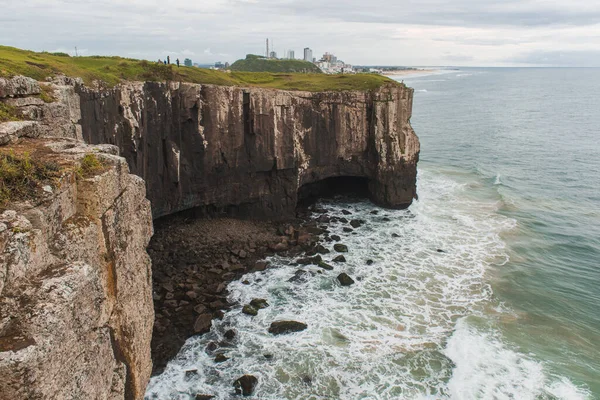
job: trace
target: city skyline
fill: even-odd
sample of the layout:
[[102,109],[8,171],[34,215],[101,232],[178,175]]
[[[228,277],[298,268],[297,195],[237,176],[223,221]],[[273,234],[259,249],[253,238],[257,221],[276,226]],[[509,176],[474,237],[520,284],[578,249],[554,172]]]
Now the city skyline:
[[0,35],[3,39],[2,44],[39,51],[62,51],[74,54],[77,45],[80,55],[115,55],[152,60],[159,58],[191,58],[200,63],[244,58],[246,54],[264,54],[264,37],[273,37],[276,41],[275,50],[281,54],[289,48],[298,51],[312,44],[315,53],[334,52],[356,64],[394,65],[519,66],[600,66],[600,3],[589,0],[575,0],[559,3],[549,0],[458,0],[454,1],[430,0],[420,3],[377,0],[374,4],[353,0],[331,0],[322,8],[315,0],[280,2],[273,0],[215,0],[211,2],[191,3],[184,0],[174,0],[167,5],[156,0],[136,0],[124,3],[111,0],[73,2],[65,0],[23,0],[3,4],[3,14],[0,18]]

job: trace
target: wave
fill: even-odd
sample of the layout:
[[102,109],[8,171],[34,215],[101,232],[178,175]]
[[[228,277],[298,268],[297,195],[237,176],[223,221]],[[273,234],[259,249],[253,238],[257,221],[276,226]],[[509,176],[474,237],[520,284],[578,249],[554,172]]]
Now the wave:
[[[419,199],[407,211],[383,210],[368,202],[349,203],[338,200],[321,204],[330,215],[343,216],[342,209],[352,212],[350,219],[363,219],[367,223],[354,232],[343,232],[344,224],[329,224],[330,233],[340,236],[349,249],[344,265],[332,263],[334,251],[323,258],[335,266],[335,271],[325,271],[313,266],[303,267],[305,280],[290,281],[300,268],[292,259],[276,256],[269,259],[276,268],[250,274],[229,285],[229,300],[238,306],[227,312],[222,321],[214,321],[210,334],[189,339],[175,360],[169,363],[163,374],[152,378],[146,394],[147,399],[188,399],[198,393],[213,394],[218,399],[230,399],[233,381],[243,374],[251,373],[259,378],[256,397],[267,399],[331,399],[464,398],[489,388],[477,379],[477,372],[501,381],[498,355],[507,355],[511,351],[491,339],[473,332],[463,321],[465,316],[482,315],[493,300],[492,291],[484,276],[491,265],[501,265],[509,259],[501,234],[514,228],[516,221],[498,214],[498,201],[468,196],[475,189],[434,171],[421,169],[419,173]],[[525,380],[515,382],[527,389],[542,381],[534,379],[539,370],[535,363],[513,354],[506,382],[489,384],[492,390],[509,386],[517,372],[527,372]],[[271,321],[289,319],[306,322],[309,329],[293,335],[273,337],[266,332]],[[266,298],[271,305],[252,318],[241,313],[241,306],[254,298]],[[221,349],[230,360],[216,365],[213,354],[205,350],[209,342],[222,343]],[[549,393],[571,393],[568,385],[555,380],[540,386]],[[341,287],[335,278],[342,271],[355,278],[356,284],[349,288]],[[227,342],[223,332],[233,328],[237,331],[235,342]],[[471,362],[477,356],[486,367],[475,371]],[[323,243],[331,250],[332,244]]]

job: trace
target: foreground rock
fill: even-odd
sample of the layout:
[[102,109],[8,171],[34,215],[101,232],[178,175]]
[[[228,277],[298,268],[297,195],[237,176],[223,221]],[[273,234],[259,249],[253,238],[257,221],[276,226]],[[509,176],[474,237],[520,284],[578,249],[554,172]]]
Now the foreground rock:
[[252,395],[257,384],[259,380],[255,376],[251,375],[244,375],[236,380],[233,385],[235,390],[235,394],[246,396],[250,396]]
[[[145,249],[152,234],[150,205],[145,196],[145,185],[141,179],[129,173],[124,159],[97,151],[116,149],[90,147],[71,142],[48,142],[40,140],[23,140],[10,148],[16,153],[28,152],[37,160],[60,161],[64,174],[41,198],[22,203],[10,203],[0,217],[0,251],[0,400],[36,399],[142,399],[151,372],[150,345],[153,317],[150,259]],[[89,153],[94,153],[107,167],[96,175],[85,178],[76,175],[77,160]]]
[[349,286],[354,284],[355,282],[350,276],[345,273],[341,273],[337,278],[341,285],[344,286]]
[[337,243],[337,244],[334,245],[334,250],[338,252],[348,252],[348,247],[346,245]]
[[299,332],[307,329],[307,324],[301,322],[293,321],[276,321],[271,324],[269,329],[269,333],[276,335],[286,334],[290,333]]

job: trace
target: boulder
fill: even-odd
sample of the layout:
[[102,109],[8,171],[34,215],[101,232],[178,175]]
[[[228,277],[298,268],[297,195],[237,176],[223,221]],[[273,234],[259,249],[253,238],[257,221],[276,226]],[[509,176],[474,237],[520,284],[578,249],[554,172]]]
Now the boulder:
[[19,138],[24,137],[34,138],[39,136],[39,132],[38,128],[39,126],[38,122],[30,121],[11,121],[9,122],[0,123],[0,146],[5,145],[11,143],[17,142]]
[[222,353],[217,353],[214,359],[215,363],[221,363],[226,361],[230,359],[227,357]]
[[40,94],[41,90],[39,83],[34,79],[28,77],[22,76],[15,76],[11,78],[0,78],[0,98],[19,96],[24,96]]
[[349,215],[353,214],[349,211],[344,209],[344,210],[341,211],[343,215]]
[[365,221],[357,219],[355,219],[350,221],[350,225],[354,228],[357,228],[361,226],[365,223]]
[[343,255],[339,255],[332,260],[335,262],[346,262],[346,260],[344,256]]
[[258,382],[258,380],[255,376],[251,375],[244,375],[237,379],[233,384],[236,394],[246,396],[251,396],[253,393]]
[[327,270],[333,270],[334,268],[334,267],[322,261],[321,260],[318,264],[319,267],[324,269]]
[[263,309],[269,307],[269,305],[266,299],[263,299],[258,298],[251,300],[250,305],[256,309],[258,310]]
[[341,240],[340,236],[336,235],[331,235],[331,239],[335,241],[336,241],[336,242]]
[[196,400],[210,400],[215,398],[216,397],[212,395],[202,394],[196,394],[195,399]]
[[343,244],[338,243],[334,245],[334,250],[338,252],[343,253],[348,252],[348,248],[347,246]]
[[242,313],[247,314],[245,315],[255,316],[258,314],[258,310],[252,306],[248,304],[246,306],[245,304],[242,310]]
[[367,266],[368,265],[371,265],[375,262],[373,260],[369,259],[366,261]]
[[355,283],[353,279],[348,275],[345,273],[341,273],[337,278],[341,285],[344,286],[349,286]]
[[317,245],[316,248],[317,253],[322,254],[327,254],[331,252],[323,246],[321,245]]
[[229,329],[224,333],[224,337],[228,340],[230,341],[234,339],[236,335],[236,331],[232,329]]
[[344,226],[343,231],[347,233],[353,232],[353,229],[349,227],[345,227]]
[[208,332],[210,330],[212,323],[212,315],[208,313],[206,313],[198,316],[195,321],[194,326],[194,331],[196,334],[200,334]]
[[278,335],[291,333],[303,331],[303,330],[307,329],[307,324],[301,322],[293,321],[276,321],[271,324],[268,332],[274,335]]

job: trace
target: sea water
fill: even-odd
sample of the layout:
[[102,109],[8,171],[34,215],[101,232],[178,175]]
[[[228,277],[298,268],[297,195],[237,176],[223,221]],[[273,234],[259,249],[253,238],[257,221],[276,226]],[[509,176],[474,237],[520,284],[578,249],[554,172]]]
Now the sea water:
[[[406,211],[383,210],[366,201],[328,200],[319,204],[333,216],[342,216],[342,209],[367,222],[353,232],[343,232],[343,223],[333,223],[327,228],[349,247],[345,263],[335,264],[334,272],[308,265],[304,280],[289,281],[299,268],[291,259],[271,257],[272,269],[251,274],[229,285],[230,300],[240,306],[232,309],[205,336],[190,338],[162,375],[152,378],[146,394],[147,399],[193,399],[197,393],[214,394],[218,400],[232,398],[232,382],[245,373],[258,377],[255,399],[590,399],[600,396],[600,114],[600,69],[461,69],[403,80],[416,89],[412,123],[421,140],[418,186],[419,199]],[[308,323],[305,332],[274,337],[266,332],[272,321],[289,319]],[[236,329],[236,340],[221,349],[230,360],[216,364],[204,348],[211,341],[222,341],[227,329]],[[252,317],[242,314],[240,307],[254,298],[266,298],[271,306]],[[357,282],[349,287],[341,287],[335,278],[344,271]],[[333,251],[323,257],[328,262],[336,255],[331,244],[324,244]]]

